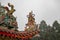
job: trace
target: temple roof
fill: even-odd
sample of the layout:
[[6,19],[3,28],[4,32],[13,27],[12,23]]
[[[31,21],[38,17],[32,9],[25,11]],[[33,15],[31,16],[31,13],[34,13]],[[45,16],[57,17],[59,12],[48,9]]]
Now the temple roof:
[[[1,6],[1,3],[0,6],[0,35],[9,37],[21,39],[19,38],[23,39],[21,38],[32,38],[32,37],[40,32],[39,30],[26,31],[21,31],[17,30],[18,26],[16,25],[18,25],[15,17],[13,16],[15,15],[12,15],[14,11],[15,11],[14,6],[9,3],[8,2],[8,6],[12,8],[11,9],[10,11],[8,7]],[[32,20],[31,22],[29,17],[29,21],[28,24],[30,21],[30,25],[32,21],[32,25],[33,25],[35,21],[34,22],[33,17],[31,17],[33,15],[28,16],[32,18],[30,19]],[[32,13],[31,11],[30,13]],[[8,12],[5,12],[6,11]],[[15,30],[12,30],[13,29]]]

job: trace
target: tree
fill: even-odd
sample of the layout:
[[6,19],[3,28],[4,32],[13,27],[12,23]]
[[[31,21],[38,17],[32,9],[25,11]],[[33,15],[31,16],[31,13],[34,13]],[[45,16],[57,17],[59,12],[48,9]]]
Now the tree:
[[57,20],[55,20],[52,26],[54,26],[52,28],[54,29],[54,33],[52,34],[56,37],[53,39],[57,40],[60,40],[60,25]]
[[40,28],[39,26],[40,31],[44,31],[44,33],[47,27],[47,25],[45,21],[43,19],[40,24]]
[[45,21],[43,19],[40,24],[40,28],[39,26],[40,32],[40,38],[43,40],[47,39],[46,38],[46,33],[47,25]]

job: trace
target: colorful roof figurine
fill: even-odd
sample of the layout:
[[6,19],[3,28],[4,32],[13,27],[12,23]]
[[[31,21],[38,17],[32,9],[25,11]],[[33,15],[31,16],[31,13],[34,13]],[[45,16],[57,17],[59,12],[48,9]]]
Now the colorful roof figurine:
[[[17,22],[15,17],[13,16],[15,15],[12,15],[15,10],[13,6],[13,4],[12,6],[9,2],[8,5],[8,6],[12,8],[11,9],[10,11],[8,7],[1,6],[1,3],[0,6],[0,22],[1,26],[3,26],[10,28],[8,29],[14,28],[16,29],[13,30],[18,30],[15,28],[18,28],[17,26]],[[3,25],[3,24],[4,24],[5,25]]]
[[[28,21],[25,28],[25,31],[32,31],[36,30],[36,25],[38,24],[36,24],[34,16],[36,15],[32,13],[34,12],[32,11],[28,13],[30,14],[28,16],[27,14]],[[38,27],[39,26],[37,26],[37,27]]]

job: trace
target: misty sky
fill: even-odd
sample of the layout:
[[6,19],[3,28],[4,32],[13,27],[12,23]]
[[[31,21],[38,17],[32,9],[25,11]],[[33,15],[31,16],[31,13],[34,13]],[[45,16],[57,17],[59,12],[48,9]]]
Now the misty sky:
[[27,23],[27,19],[26,15],[28,15],[31,10],[32,10],[35,15],[35,17],[37,24],[41,22],[43,20],[45,20],[48,25],[50,24],[51,26],[52,24],[54,21],[54,20],[58,20],[59,24],[60,22],[60,0],[0,0],[1,4],[5,6],[7,6],[8,3],[14,4],[16,11],[14,12],[14,16],[17,17],[18,26],[19,28],[17,29],[21,31],[24,30],[25,24]]

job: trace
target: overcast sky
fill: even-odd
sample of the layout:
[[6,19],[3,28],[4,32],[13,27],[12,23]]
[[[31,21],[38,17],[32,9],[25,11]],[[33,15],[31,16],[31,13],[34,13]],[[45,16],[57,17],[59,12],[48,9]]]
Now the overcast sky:
[[54,20],[58,20],[59,24],[60,22],[60,0],[0,0],[0,3],[1,1],[2,5],[7,6],[8,3],[10,3],[14,5],[16,10],[14,13],[14,16],[17,17],[18,26],[19,28],[17,29],[21,31],[24,30],[25,24],[27,23],[27,19],[26,15],[28,15],[31,10],[32,10],[35,15],[35,17],[37,24],[41,22],[43,20],[45,20],[48,25],[50,24],[51,26],[52,24],[54,21]]

